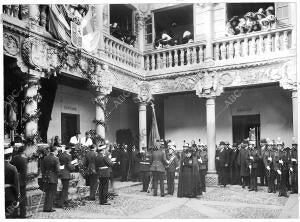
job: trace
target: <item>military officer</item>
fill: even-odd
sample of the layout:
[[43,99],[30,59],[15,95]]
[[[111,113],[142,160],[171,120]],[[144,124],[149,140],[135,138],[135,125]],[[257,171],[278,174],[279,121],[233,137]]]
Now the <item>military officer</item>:
[[227,148],[227,143],[226,143],[222,141],[220,143],[220,147],[221,147],[219,156],[220,160],[220,175],[219,173],[220,180],[220,184],[224,186],[225,188],[228,183],[229,175],[229,152]]
[[179,161],[176,155],[175,151],[176,147],[174,143],[169,143],[168,146],[168,158],[169,163],[166,167],[167,179],[168,194],[173,195],[174,193],[174,189],[175,181],[174,183],[175,177],[175,172],[178,168],[179,170]]
[[89,199],[91,200],[95,200],[96,190],[98,186],[98,181],[97,174],[95,166],[96,152],[96,145],[92,145],[91,147],[90,145],[90,151],[87,152],[85,160],[85,165],[87,169],[87,176],[89,181],[90,189],[90,194]]
[[207,154],[207,150],[205,146],[201,141],[198,147],[199,147],[199,154],[197,158],[198,158],[199,168],[200,177],[201,185],[202,192],[206,192],[206,185],[205,178],[207,171],[208,158]]
[[60,173],[60,177],[62,184],[61,199],[60,197],[59,207],[62,208],[63,208],[66,203],[68,199],[68,196],[69,182],[71,178],[71,174],[69,173],[75,169],[74,165],[71,164],[72,158],[70,154],[70,147],[68,146],[66,146],[65,151],[59,156],[60,168],[61,169]]
[[7,146],[6,145],[4,152],[5,164],[4,162],[5,172],[5,214],[6,218],[17,218],[17,209],[19,205],[20,197],[20,188],[19,177],[18,172],[16,167],[10,163],[12,156],[13,151],[13,147]]
[[255,143],[255,141],[249,141],[248,160],[247,158],[248,164],[250,175],[250,180],[249,191],[258,191],[257,188],[257,170],[258,166],[259,156],[257,148],[254,147]]
[[142,149],[140,153],[138,154],[140,167],[140,179],[141,179],[143,184],[143,188],[142,188],[141,192],[147,192],[148,186],[149,186],[150,178],[150,158],[151,154],[147,151],[147,147],[142,147]]
[[165,152],[160,148],[160,144],[158,143],[154,145],[154,150],[150,159],[151,165],[150,170],[153,176],[153,182],[154,196],[157,196],[158,181],[160,181],[160,194],[163,198],[164,194],[164,181],[165,167],[169,162],[167,161]]
[[294,140],[292,144],[291,154],[291,158],[289,164],[290,173],[291,177],[291,194],[298,193],[298,160],[297,147],[297,143],[295,139]]
[[263,161],[266,169],[266,175],[268,183],[268,193],[272,193],[270,192],[276,193],[275,184],[276,175],[275,174],[273,161],[274,157],[274,152],[272,149],[273,144],[271,140],[267,138],[267,147],[265,152],[264,153]]
[[113,163],[109,157],[104,155],[107,145],[103,145],[99,147],[98,147],[97,151],[98,153],[95,160],[95,165],[99,179],[99,197],[100,205],[109,205],[111,204],[107,202],[108,194],[108,189],[110,174],[110,169],[113,165]]
[[26,193],[27,175],[27,171],[28,159],[24,153],[25,149],[25,146],[22,146],[18,148],[18,154],[13,157],[11,163],[13,164],[12,165],[16,166],[17,170],[19,174],[20,194],[20,212],[19,217],[22,218],[26,218],[26,208],[27,200]]
[[289,162],[288,161],[288,157],[287,153],[284,149],[284,143],[278,138],[277,144],[277,148],[278,150],[275,155],[274,160],[274,168],[277,173],[277,184],[279,192],[279,197],[281,196],[288,197],[287,194],[286,179],[288,170],[288,166]]
[[242,188],[244,188],[249,185],[249,166],[248,168],[247,164],[248,148],[249,142],[246,138],[241,145],[241,148],[239,152],[238,159],[238,164],[240,167],[240,174],[242,181]]
[[50,149],[50,153],[42,160],[41,169],[43,180],[45,184],[45,195],[44,212],[52,212],[56,211],[53,208],[55,198],[57,190],[58,176],[60,169],[59,159],[56,157],[57,153],[57,148],[51,145]]
[[264,154],[266,150],[266,147],[267,143],[266,139],[261,139],[260,142],[260,148],[259,153],[260,151],[260,157],[258,163],[258,175],[260,178],[260,184],[261,186],[265,186],[266,183],[267,185],[266,176],[265,168],[263,160]]

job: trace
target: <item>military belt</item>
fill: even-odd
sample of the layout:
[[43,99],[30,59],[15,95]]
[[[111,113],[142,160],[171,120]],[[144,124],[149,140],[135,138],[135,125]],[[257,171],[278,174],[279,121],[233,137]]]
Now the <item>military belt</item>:
[[107,169],[109,167],[105,166],[103,167],[99,167],[99,169]]
[[147,164],[147,165],[151,163],[147,162],[139,162],[142,164]]

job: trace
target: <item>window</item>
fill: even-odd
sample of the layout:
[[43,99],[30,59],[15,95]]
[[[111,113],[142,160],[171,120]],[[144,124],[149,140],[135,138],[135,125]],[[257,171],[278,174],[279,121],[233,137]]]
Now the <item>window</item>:
[[146,19],[145,25],[146,31],[145,38],[146,44],[151,44],[152,42],[152,16],[150,15],[148,15]]

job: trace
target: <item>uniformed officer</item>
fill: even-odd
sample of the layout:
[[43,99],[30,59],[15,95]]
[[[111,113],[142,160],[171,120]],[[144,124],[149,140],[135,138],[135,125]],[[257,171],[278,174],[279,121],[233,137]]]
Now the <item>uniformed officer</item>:
[[257,172],[258,166],[259,156],[257,148],[254,147],[255,143],[255,141],[249,141],[248,160],[247,158],[248,164],[250,175],[250,180],[249,191],[258,191],[257,188]]
[[163,198],[164,194],[164,181],[165,167],[168,163],[165,152],[160,148],[160,144],[158,143],[154,146],[154,150],[153,152],[150,160],[151,164],[150,170],[153,176],[153,182],[154,196],[157,196],[158,182],[159,180],[160,182],[160,194]]
[[69,182],[71,178],[71,174],[69,173],[75,169],[74,165],[71,164],[72,159],[70,153],[70,147],[68,146],[67,145],[64,151],[59,157],[60,166],[61,170],[60,173],[60,177],[62,184],[61,199],[60,197],[59,207],[63,208],[66,203],[68,199],[68,196]]
[[55,198],[57,190],[58,176],[60,169],[59,159],[56,157],[57,153],[57,148],[51,145],[50,149],[50,153],[42,160],[41,169],[43,180],[45,184],[45,195],[44,212],[52,212],[56,211],[53,208]]
[[263,161],[266,169],[266,175],[268,183],[268,193],[272,193],[270,192],[276,193],[275,184],[276,175],[275,174],[273,161],[274,157],[274,153],[272,149],[273,144],[271,140],[267,138],[267,147],[265,152],[264,153]]
[[226,143],[222,141],[220,143],[220,147],[221,147],[219,155],[220,167],[220,175],[219,173],[220,181],[220,185],[223,185],[225,188],[228,183],[229,175],[229,157]]
[[167,161],[168,159],[169,163],[166,167],[167,179],[168,194],[173,195],[174,193],[174,189],[175,181],[174,183],[175,177],[175,173],[178,168],[179,170],[179,161],[175,153],[176,147],[174,143],[169,143],[168,146],[168,156]]
[[147,151],[147,147],[142,147],[142,149],[140,153],[138,154],[140,171],[140,178],[142,182],[143,186],[141,192],[147,192],[148,186],[149,188],[150,176],[150,159],[151,155],[150,152]]
[[260,156],[258,164],[258,175],[260,178],[260,185],[263,186],[267,185],[266,172],[266,171],[263,160],[264,154],[266,151],[267,142],[266,139],[261,139],[260,142],[260,148],[259,153],[260,151]]
[[99,147],[98,147],[97,151],[98,153],[95,160],[95,164],[97,172],[99,179],[99,200],[101,205],[111,205],[107,202],[108,194],[108,189],[110,174],[110,169],[113,165],[113,163],[109,157],[104,154],[107,147],[107,145],[103,145]]
[[291,158],[289,164],[290,173],[291,177],[291,194],[298,193],[298,160],[297,147],[297,143],[295,139],[294,140],[292,144],[291,154]]
[[98,186],[98,181],[97,174],[95,166],[96,152],[96,145],[92,145],[91,147],[90,145],[90,151],[87,152],[85,160],[85,165],[87,169],[87,176],[89,181],[90,189],[90,194],[89,199],[91,200],[95,200],[96,190]]
[[276,155],[274,159],[275,161],[275,171],[276,171],[278,176],[277,178],[277,182],[279,193],[279,197],[281,196],[288,197],[287,195],[286,178],[288,174],[288,168],[289,164],[288,160],[288,156],[285,150],[284,149],[284,144],[279,138],[277,142],[278,156]]
[[22,218],[26,218],[26,208],[27,200],[26,193],[27,175],[27,171],[28,159],[24,153],[25,149],[25,146],[22,146],[18,148],[18,154],[13,157],[11,163],[13,164],[12,165],[16,166],[17,170],[19,174],[20,192],[20,212],[19,217]]
[[17,218],[17,209],[19,205],[20,197],[20,192],[19,177],[18,172],[16,167],[10,163],[12,157],[13,149],[13,148],[8,145],[5,148],[4,152],[5,164],[4,162],[5,172],[5,214],[6,218]]
[[202,192],[206,192],[206,185],[205,178],[207,171],[208,158],[207,154],[207,150],[205,146],[201,141],[199,145],[198,144],[199,150],[199,154],[197,158],[198,158],[199,168],[200,177],[201,185]]
[[249,142],[246,138],[241,145],[241,148],[239,152],[238,160],[238,164],[240,167],[240,174],[242,181],[242,188],[244,188],[249,185],[249,166],[248,168],[247,164],[248,148]]

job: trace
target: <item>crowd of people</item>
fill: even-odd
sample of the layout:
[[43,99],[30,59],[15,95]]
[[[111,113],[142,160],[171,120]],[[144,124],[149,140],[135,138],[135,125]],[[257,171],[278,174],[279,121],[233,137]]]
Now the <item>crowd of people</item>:
[[237,17],[239,16],[234,16],[230,18],[226,25],[226,36],[230,36],[258,31],[267,31],[276,27],[277,20],[273,6],[269,6],[265,11],[262,7],[256,12],[249,12],[245,14],[242,18]]
[[129,45],[134,47],[135,45],[136,40],[136,36],[132,34],[131,33],[131,32],[124,28],[120,27],[120,25],[119,24],[115,22],[116,23],[110,24],[110,34],[116,38],[124,42]]
[[[133,144],[130,148],[127,144],[110,144],[106,141],[95,143],[88,131],[81,139],[79,130],[71,139],[67,147],[61,144],[57,135],[48,147],[49,151],[41,160],[41,170],[42,176],[39,181],[40,189],[45,193],[44,212],[55,212],[55,207],[64,208],[68,203],[69,183],[71,179],[71,172],[80,172],[79,165],[82,164],[86,185],[90,187],[89,200],[95,201],[98,192],[100,205],[109,205],[108,198],[109,183],[111,185],[113,197],[118,195],[113,190],[113,182],[115,177],[119,177],[123,181],[142,181],[142,192],[152,192],[156,197],[159,191],[160,196],[174,195],[175,189],[175,178],[178,177],[177,197],[195,198],[201,196],[206,190],[206,177],[208,166],[207,146],[199,140],[199,144],[192,140],[190,144],[184,141],[183,149],[176,149],[176,145],[169,140],[160,140],[152,147],[143,147],[138,151]],[[298,171],[297,142],[292,142],[292,148],[286,147],[279,137],[277,142],[267,139],[263,139],[258,143],[252,140],[246,139],[239,145],[221,141],[216,149],[215,162],[218,175],[218,182],[220,187],[225,187],[230,184],[235,185],[240,185],[244,188],[248,187],[248,191],[258,191],[258,178],[261,186],[268,186],[268,193],[274,193],[279,192],[279,196],[288,197],[287,192],[298,193]],[[24,153],[25,146],[19,146],[16,155],[13,151],[14,143],[5,147],[5,204],[7,217],[26,217],[26,192],[28,159]],[[62,187],[59,199],[56,199],[58,180],[61,180]],[[75,149],[87,149],[81,161]],[[164,183],[167,179],[167,193],[165,193]],[[157,188],[160,183],[160,189]]]

